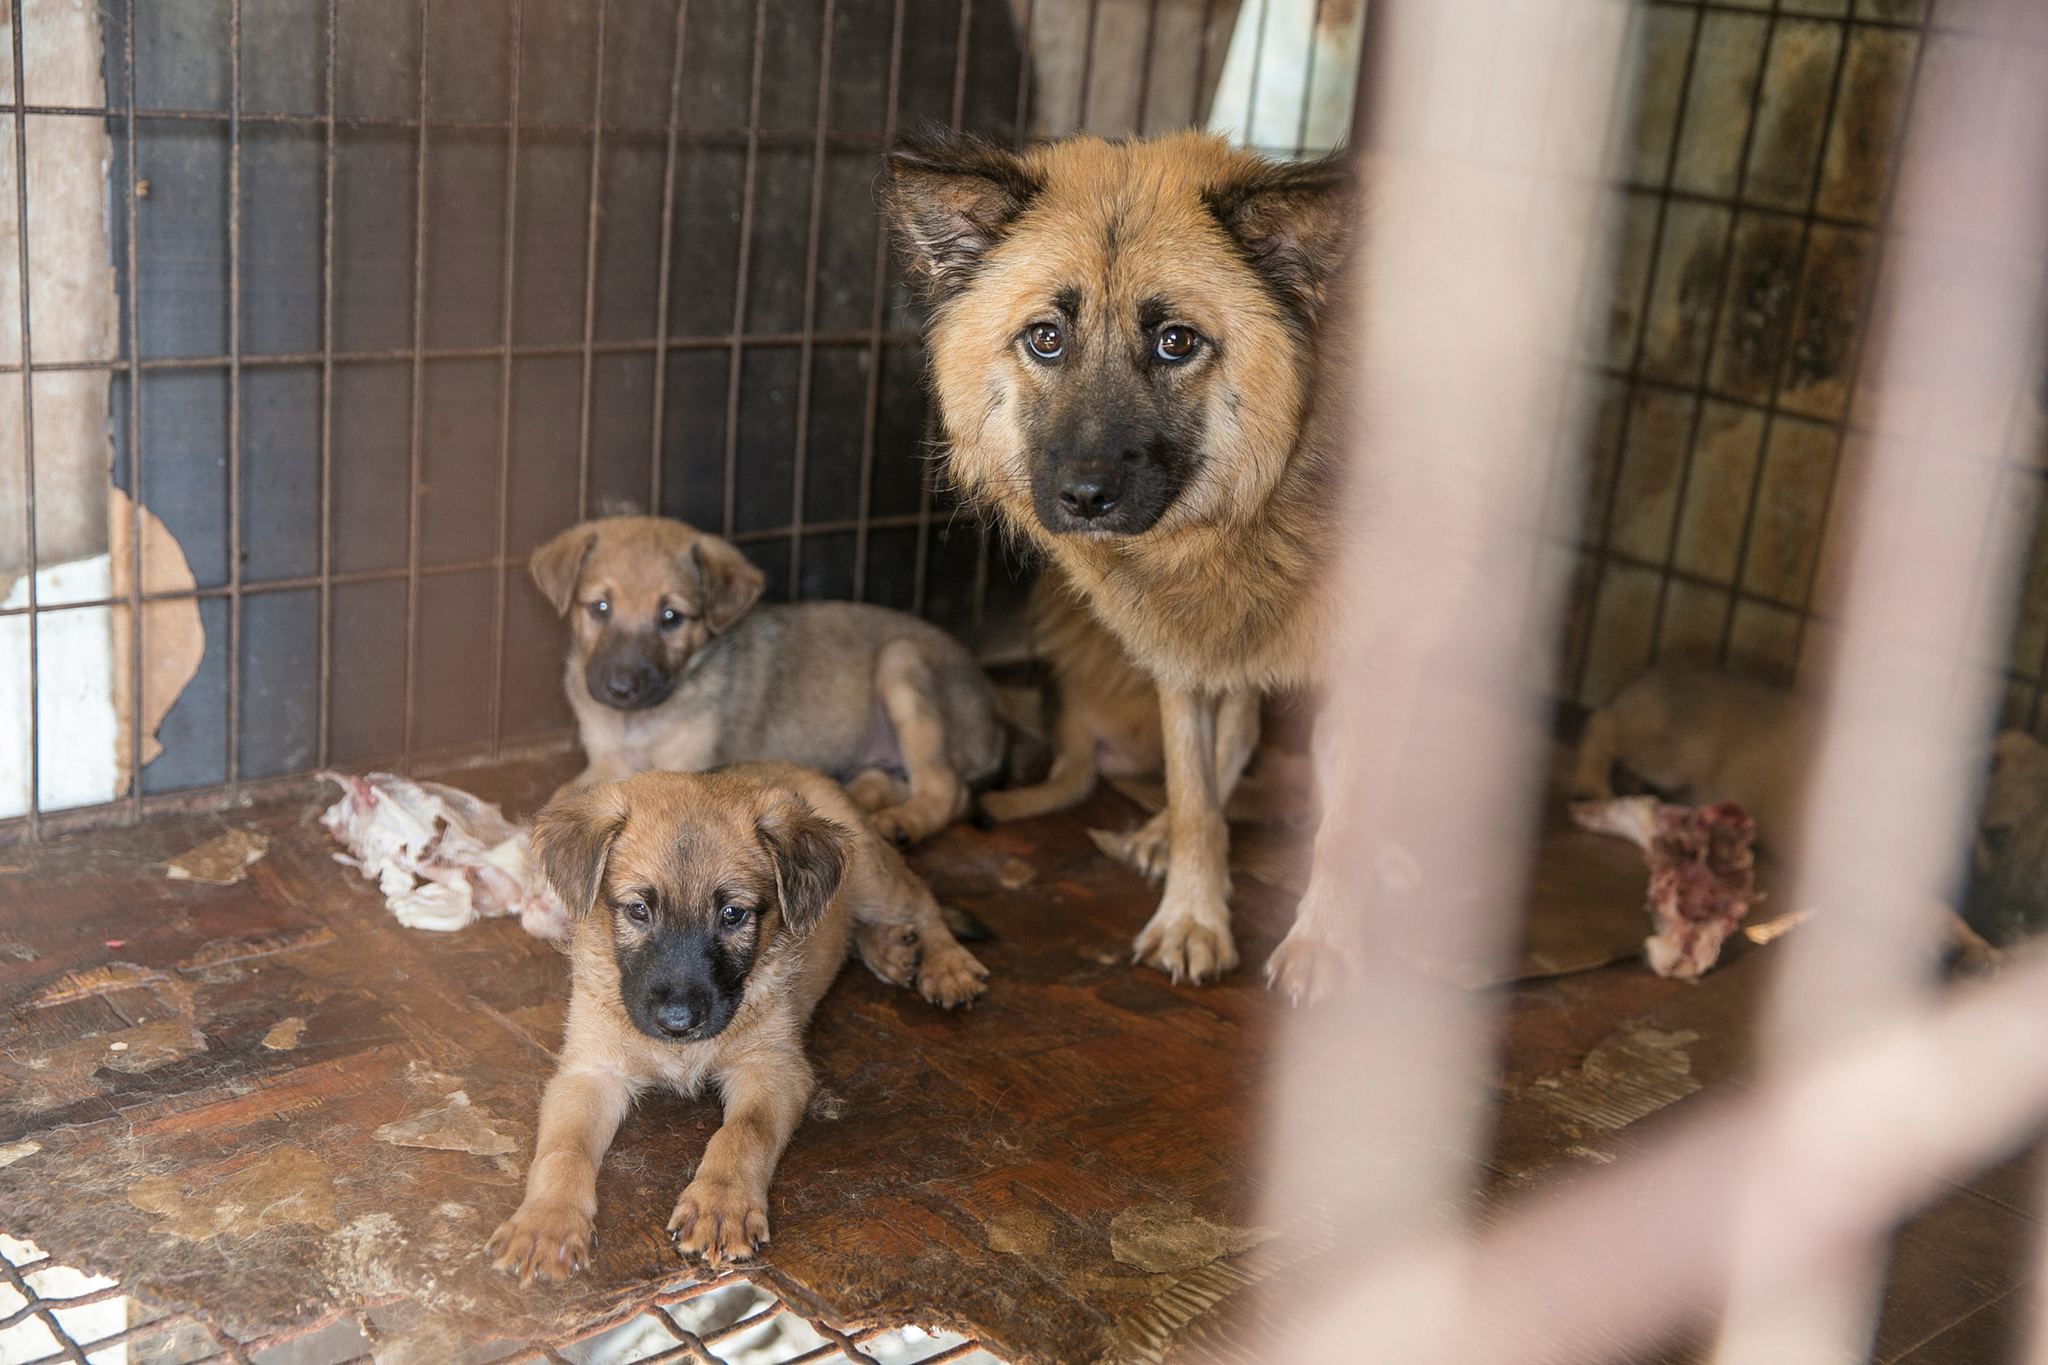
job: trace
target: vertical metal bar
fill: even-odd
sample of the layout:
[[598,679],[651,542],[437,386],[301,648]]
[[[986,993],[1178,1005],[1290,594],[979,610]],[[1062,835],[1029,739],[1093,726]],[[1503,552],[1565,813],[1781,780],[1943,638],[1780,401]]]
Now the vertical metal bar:
[[593,388],[595,301],[600,219],[606,25],[608,14],[606,0],[597,0],[596,30],[591,139],[591,162],[587,210],[578,463],[578,521],[586,519],[589,512],[590,445],[593,414]]
[[815,344],[815,319],[824,188],[836,0],[825,0],[823,13],[808,227],[793,462],[788,585],[791,598],[801,597],[801,568],[804,531],[807,454]]
[[723,484],[723,534],[729,537],[735,532],[739,408],[760,126],[759,120],[767,11],[767,0],[756,0],[739,239],[736,262],[734,312],[727,387]]
[[1075,131],[1087,131],[1088,115],[1099,15],[1100,0],[1089,0],[1080,75]]
[[242,565],[241,232],[241,61],[240,46],[241,0],[232,0],[229,17],[230,103],[228,114],[230,153],[229,178],[229,265],[228,288],[229,357],[228,450],[229,494],[228,525],[229,555],[227,717],[226,770],[230,800],[240,793],[242,623]]
[[[1626,401],[1618,427],[1608,490],[1598,516],[1598,547],[1589,594],[1587,627],[1578,658],[1570,662],[1570,696],[1576,700],[1583,691],[1592,658],[1600,598],[1610,561],[1609,548],[1638,391],[1639,377],[1648,337],[1648,315],[1655,290],[1657,265],[1662,254],[1671,203],[1671,194],[1699,50],[1706,9],[1695,10],[1672,123],[1672,132],[1659,185],[1647,267],[1637,302],[1635,336],[1626,373]],[[1371,90],[1361,88],[1362,109],[1370,110]],[[1367,43],[1371,42],[1374,26],[1369,8],[1366,23]]]
[[507,636],[508,586],[506,581],[509,532],[509,485],[512,427],[513,358],[519,168],[519,124],[522,72],[522,8],[520,0],[512,0],[510,10],[506,184],[502,237],[501,290],[501,335],[498,470],[493,579],[493,622],[490,701],[490,751],[494,758],[500,753],[503,739],[503,689]]
[[130,496],[129,682],[131,703],[129,721],[129,798],[126,822],[132,825],[142,819],[142,794],[145,637],[142,606],[144,559],[142,546],[143,504],[141,405],[141,339],[139,317],[139,271],[137,183],[141,177],[137,160],[134,10],[132,0],[125,12],[123,37],[125,142],[127,179],[123,200],[126,217],[125,261],[128,280],[128,453]]
[[28,668],[29,672],[28,833],[32,841],[40,839],[40,715],[38,561],[36,514],[30,254],[25,119],[23,0],[10,1],[17,240],[17,272],[20,336],[24,478],[23,519],[26,558]]
[[1248,84],[1243,145],[1249,149],[1257,150],[1257,103],[1267,26],[1270,16],[1271,0],[1257,0],[1260,5]]
[[[1190,109],[1190,124],[1205,125],[1207,120],[1203,106],[1208,86],[1208,75],[1212,49],[1211,31],[1213,27],[1216,0],[1204,0],[1198,48],[1197,65]],[[1365,92],[1362,84],[1358,98],[1362,103]]]
[[669,305],[672,253],[674,193],[686,27],[690,0],[677,0],[664,169],[657,285],[648,514],[656,517],[662,514],[663,476]]
[[1019,68],[1014,137],[1016,147],[1021,150],[1029,136],[1029,121],[1034,63],[1033,52],[1036,0],[1025,0]]
[[1146,135],[1149,109],[1159,0],[1148,0],[1139,83],[1139,101],[1134,120],[1132,132],[1141,137]]
[[320,413],[319,450],[319,549],[317,767],[325,769],[330,762],[332,699],[332,514],[334,343],[334,269],[336,217],[336,184],[337,0],[327,0],[324,87],[324,190],[322,240]]
[[[867,381],[864,405],[857,514],[853,600],[865,600],[869,543],[874,456],[877,433],[882,355],[882,329],[888,290],[889,229],[886,219],[878,219],[873,264],[873,283],[867,345]],[[899,92],[906,0],[894,0],[882,144],[886,152],[894,143]]]
[[1301,104],[1293,155],[1298,159],[1305,155],[1319,55],[1320,5],[1311,5],[1308,17],[1308,37]]
[[410,410],[406,624],[404,659],[401,772],[411,773],[417,717],[417,670],[422,527],[424,368],[424,297],[426,264],[428,140],[431,0],[419,0],[418,130],[416,144],[414,250],[411,310],[412,337]]

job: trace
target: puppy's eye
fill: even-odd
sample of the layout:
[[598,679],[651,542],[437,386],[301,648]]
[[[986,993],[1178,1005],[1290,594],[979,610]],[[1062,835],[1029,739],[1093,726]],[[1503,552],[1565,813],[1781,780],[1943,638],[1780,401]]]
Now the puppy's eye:
[[1155,356],[1162,361],[1173,362],[1185,360],[1195,352],[1202,338],[1191,329],[1180,326],[1169,326],[1159,332],[1155,345]]
[[751,912],[748,907],[729,903],[720,909],[719,916],[722,926],[729,929],[738,928],[746,922]]
[[664,607],[658,618],[658,627],[665,630],[675,629],[687,619],[683,613],[673,607]]
[[1051,323],[1038,323],[1028,327],[1025,335],[1028,347],[1036,357],[1046,360],[1057,359],[1064,351],[1064,338],[1060,327]]
[[622,906],[622,912],[629,921],[637,925],[645,925],[651,922],[651,911],[645,903],[640,901],[632,901]]
[[610,609],[610,603],[605,599],[600,599],[590,604],[589,609],[593,616],[602,619],[608,616]]

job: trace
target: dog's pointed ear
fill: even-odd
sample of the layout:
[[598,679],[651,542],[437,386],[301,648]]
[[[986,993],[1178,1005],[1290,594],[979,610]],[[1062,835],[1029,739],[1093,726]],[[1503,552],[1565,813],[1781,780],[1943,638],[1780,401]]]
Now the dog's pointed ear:
[[990,138],[933,127],[905,138],[890,154],[883,198],[888,218],[904,244],[913,277],[932,301],[943,301],[967,286],[984,256],[1044,187],[1018,156]]
[[598,527],[586,522],[569,528],[535,550],[528,561],[532,579],[561,616],[566,614],[572,602],[584,566],[598,539]]
[[822,916],[842,880],[851,836],[840,826],[818,814],[808,803],[793,795],[775,805],[757,821],[757,834],[775,862],[778,894],[782,919],[798,937],[808,934]]
[[578,789],[558,796],[539,813],[531,835],[537,858],[546,877],[573,918],[582,919],[595,904],[601,892],[610,849],[626,824],[629,809],[615,782]]
[[1357,175],[1350,157],[1341,152],[1306,163],[1256,162],[1242,174],[1204,193],[1205,206],[1242,249],[1248,262],[1293,313],[1309,324],[1315,322],[1333,281],[1349,256],[1360,206]]
[[691,542],[690,553],[699,573],[702,589],[700,609],[712,634],[720,634],[737,622],[759,599],[765,587],[765,576],[735,546],[721,538],[706,534]]

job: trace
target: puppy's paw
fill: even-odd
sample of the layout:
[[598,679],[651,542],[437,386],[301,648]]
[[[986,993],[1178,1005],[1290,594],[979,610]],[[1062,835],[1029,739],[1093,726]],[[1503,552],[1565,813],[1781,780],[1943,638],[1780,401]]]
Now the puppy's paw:
[[1362,950],[1352,934],[1331,935],[1300,917],[1266,963],[1265,975],[1268,988],[1286,996],[1298,1008],[1351,993],[1363,978]]
[[1089,830],[1090,838],[1102,852],[1156,883],[1165,876],[1171,853],[1171,842],[1167,812],[1163,810],[1138,829],[1125,835],[1096,830]]
[[920,941],[914,929],[895,923],[855,923],[853,931],[854,945],[862,962],[880,979],[892,985],[908,987],[915,981],[920,954]]
[[938,828],[938,823],[924,819],[910,804],[904,804],[876,811],[869,816],[869,823],[883,838],[898,847],[906,847],[922,840]]
[[562,1281],[588,1266],[593,1239],[591,1217],[574,1206],[526,1202],[494,1232],[484,1248],[497,1268],[518,1274],[522,1283],[530,1283],[536,1274]]
[[1134,943],[1134,959],[1167,974],[1176,983],[1203,984],[1238,966],[1239,958],[1228,923],[1228,907],[1222,904],[1195,906],[1187,896],[1176,897],[1170,892]]
[[927,1001],[948,1009],[970,1002],[984,993],[989,972],[969,951],[956,943],[928,952],[917,974],[916,987]]
[[677,1251],[684,1256],[700,1256],[710,1267],[751,1258],[756,1247],[770,1240],[765,1200],[729,1182],[700,1175],[682,1192],[668,1225]]

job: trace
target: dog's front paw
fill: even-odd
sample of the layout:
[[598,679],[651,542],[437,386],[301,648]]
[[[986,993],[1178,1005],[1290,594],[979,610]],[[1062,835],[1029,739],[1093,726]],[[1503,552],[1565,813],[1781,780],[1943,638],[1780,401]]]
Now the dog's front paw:
[[729,1182],[699,1176],[682,1192],[668,1225],[679,1254],[701,1256],[710,1267],[750,1258],[756,1247],[770,1240],[765,1200]]
[[1176,983],[1202,984],[1238,966],[1239,958],[1229,926],[1226,904],[1194,906],[1189,896],[1176,896],[1170,888],[1156,913],[1141,932],[1134,945],[1134,959],[1167,974]]
[[587,1267],[593,1239],[591,1218],[579,1208],[567,1205],[526,1202],[494,1232],[484,1248],[497,1268],[518,1274],[523,1283],[530,1283],[536,1274],[559,1280]]
[[1356,989],[1363,976],[1362,950],[1352,934],[1330,935],[1306,919],[1299,918],[1265,964],[1267,987],[1286,996],[1297,1007],[1348,994]]
[[883,922],[879,923],[855,923],[853,930],[854,945],[862,962],[880,979],[892,985],[909,987],[916,979],[921,943],[914,929],[899,924]]
[[1105,831],[1089,830],[1090,838],[1102,852],[1156,883],[1165,876],[1171,853],[1170,821],[1166,810],[1161,810],[1136,831],[1125,834],[1116,834]]
[[953,944],[940,950],[928,952],[917,973],[916,987],[927,1001],[948,1009],[970,1002],[985,992],[988,969],[965,948]]
[[907,803],[873,812],[869,817],[869,823],[883,838],[898,847],[907,847],[920,841],[940,828],[944,822],[927,818]]

